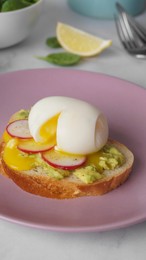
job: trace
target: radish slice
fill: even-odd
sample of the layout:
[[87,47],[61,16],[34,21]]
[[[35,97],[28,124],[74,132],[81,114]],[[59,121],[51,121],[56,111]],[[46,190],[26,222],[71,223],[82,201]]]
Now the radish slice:
[[50,150],[42,154],[42,158],[50,165],[56,168],[58,168],[66,170],[73,170],[81,166],[85,163],[86,159],[86,157],[85,156],[71,155],[63,153],[53,149]]
[[9,124],[8,125],[6,128],[7,133],[12,137],[22,138],[23,139],[27,139],[32,138],[32,137],[29,130],[28,124],[28,120],[24,119],[25,120],[18,120],[14,121]]
[[18,144],[17,148],[23,152],[29,153],[33,154],[31,153],[36,153],[43,152],[47,151],[53,148],[55,144],[52,142],[45,144],[36,143],[34,140],[27,140],[29,141],[24,141]]

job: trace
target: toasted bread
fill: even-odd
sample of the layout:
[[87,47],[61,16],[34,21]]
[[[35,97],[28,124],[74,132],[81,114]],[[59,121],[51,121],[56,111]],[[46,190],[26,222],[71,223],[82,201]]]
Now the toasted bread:
[[72,174],[68,177],[58,180],[51,178],[39,167],[28,171],[17,171],[12,169],[4,162],[3,158],[4,142],[2,141],[0,145],[0,169],[3,174],[11,178],[13,182],[14,182],[22,189],[30,193],[50,198],[61,199],[65,199],[76,198],[86,196],[95,196],[104,194],[116,188],[125,182],[129,176],[130,172],[131,172],[134,160],[134,157],[131,151],[124,145],[114,140],[109,140],[108,143],[114,145],[121,152],[122,152],[125,157],[125,163],[121,166],[113,170],[105,170],[103,178],[90,184],[86,184],[81,181],[75,176]]

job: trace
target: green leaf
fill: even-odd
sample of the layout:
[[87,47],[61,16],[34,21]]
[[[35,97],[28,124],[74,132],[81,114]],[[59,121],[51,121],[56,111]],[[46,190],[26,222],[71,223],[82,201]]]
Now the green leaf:
[[0,0],[0,6],[4,4],[4,2],[8,1],[6,0]]
[[77,64],[81,59],[82,58],[78,55],[77,55],[70,53],[66,52],[63,52],[59,53],[49,54],[48,56],[44,57],[36,57],[42,60],[46,61],[50,63],[52,63],[56,65],[65,66],[71,66]]
[[4,3],[5,2],[8,0],[0,0],[0,12],[2,8],[2,6]]
[[34,4],[30,1],[26,0],[21,0],[22,4],[24,4],[26,7],[31,5]]
[[39,0],[21,0],[21,2],[25,4],[27,6],[31,5],[37,2]]
[[2,1],[1,12],[5,12],[17,10],[27,7],[35,3],[34,0],[4,0],[6,1],[2,0],[0,1]]
[[0,0],[0,5],[4,4],[4,2],[8,1],[6,0]]
[[47,38],[46,43],[49,47],[54,48],[60,48],[61,46],[56,37],[49,37],[51,38]]

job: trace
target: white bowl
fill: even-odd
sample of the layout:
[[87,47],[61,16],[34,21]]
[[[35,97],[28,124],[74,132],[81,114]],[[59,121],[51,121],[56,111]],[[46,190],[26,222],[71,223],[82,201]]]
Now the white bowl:
[[37,0],[39,1],[35,3],[28,7],[14,11],[6,12],[0,12],[0,48],[3,48],[11,46],[18,43],[22,41],[29,36],[39,17],[41,13],[43,0]]

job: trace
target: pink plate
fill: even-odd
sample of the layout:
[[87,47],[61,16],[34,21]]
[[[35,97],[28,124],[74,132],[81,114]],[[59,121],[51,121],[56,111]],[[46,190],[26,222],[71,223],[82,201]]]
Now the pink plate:
[[1,135],[8,120],[12,113],[22,108],[29,108],[38,100],[46,96],[57,95],[69,96],[82,99],[100,107],[107,116],[109,123],[110,133],[110,137],[114,138],[127,145],[133,152],[135,156],[135,162],[133,171],[129,179],[125,184],[113,191],[105,195],[97,197],[87,197],[69,200],[56,200],[44,198],[27,193],[23,191],[10,180],[4,177],[0,176],[0,216],[3,219],[33,227],[49,230],[68,232],[103,231],[124,227],[146,220],[146,90],[129,82],[101,74],[77,71],[68,69],[35,69],[37,70],[21,71],[0,75],[0,133]]

